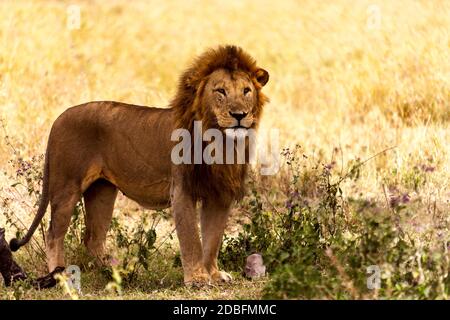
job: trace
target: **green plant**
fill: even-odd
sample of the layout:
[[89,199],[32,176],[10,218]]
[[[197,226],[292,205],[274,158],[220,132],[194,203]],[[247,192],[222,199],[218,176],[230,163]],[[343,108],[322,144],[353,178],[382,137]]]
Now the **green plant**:
[[[251,183],[252,191],[247,202],[251,220],[243,226],[242,231],[235,237],[226,237],[219,260],[225,268],[241,271],[247,255],[256,252],[262,253],[270,277],[264,293],[266,298],[308,298],[351,299],[384,297],[389,298],[447,298],[449,291],[447,242],[450,238],[448,220],[443,215],[438,224],[419,237],[416,233],[405,230],[408,225],[408,208],[412,204],[408,195],[400,193],[393,196],[384,205],[373,200],[345,198],[342,185],[360,178],[362,167],[367,161],[356,160],[349,163],[347,170],[334,170],[332,166],[315,162],[309,165],[301,165],[309,158],[299,153],[299,147],[291,151],[285,150],[290,180],[286,188],[285,203],[273,203],[264,195],[265,191]],[[381,288],[373,290],[367,286],[369,266],[376,266],[380,271]],[[305,193],[305,176],[308,182],[315,181]],[[435,236],[435,229],[439,230],[439,237]]]
[[[141,214],[140,220],[130,227],[120,223],[118,219],[113,218],[112,225],[112,232],[114,240],[114,244],[120,251],[120,266],[121,270],[125,270],[124,282],[130,283],[136,280],[139,274],[141,268],[145,271],[149,271],[149,263],[158,251],[161,245],[156,246],[157,235],[156,228],[160,221],[168,218],[165,210],[155,211],[151,216],[145,213]],[[163,244],[167,238],[172,237],[172,233],[166,235],[166,239],[162,241]]]

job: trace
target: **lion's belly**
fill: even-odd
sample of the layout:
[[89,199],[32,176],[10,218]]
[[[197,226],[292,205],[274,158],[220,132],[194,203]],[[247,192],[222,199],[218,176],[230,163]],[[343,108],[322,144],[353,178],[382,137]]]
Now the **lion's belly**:
[[162,209],[166,208],[170,206],[170,182],[169,178],[165,178],[160,180],[144,183],[118,183],[117,186],[122,193],[129,198],[135,201],[144,207],[150,209]]
[[[170,188],[171,180],[170,161],[167,165],[164,160],[162,164],[149,161],[144,166],[140,165],[138,159],[134,158],[134,163],[129,163],[124,159],[116,160],[114,166],[105,166],[102,171],[104,178],[108,180],[115,185],[124,195],[145,207],[151,209],[158,209],[170,207]],[[121,154],[120,157],[125,154]]]

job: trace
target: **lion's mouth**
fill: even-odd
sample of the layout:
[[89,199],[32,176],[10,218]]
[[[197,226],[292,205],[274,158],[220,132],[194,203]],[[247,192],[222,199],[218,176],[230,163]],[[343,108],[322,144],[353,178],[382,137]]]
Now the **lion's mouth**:
[[243,138],[247,136],[248,132],[248,128],[243,126],[237,125],[239,126],[229,127],[224,130],[225,135],[228,137],[233,139],[238,138]]

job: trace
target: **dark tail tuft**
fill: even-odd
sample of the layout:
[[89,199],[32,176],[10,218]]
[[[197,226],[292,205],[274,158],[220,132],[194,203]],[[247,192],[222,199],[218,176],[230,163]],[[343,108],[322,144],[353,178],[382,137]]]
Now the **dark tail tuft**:
[[16,251],[22,246],[20,242],[17,238],[12,238],[9,244],[9,246],[11,251],[14,252]]

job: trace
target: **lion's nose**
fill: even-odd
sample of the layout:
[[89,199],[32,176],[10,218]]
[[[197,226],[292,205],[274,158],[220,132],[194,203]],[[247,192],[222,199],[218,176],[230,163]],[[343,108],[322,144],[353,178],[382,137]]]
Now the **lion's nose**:
[[234,118],[239,121],[246,117],[248,113],[243,112],[237,113],[229,112],[230,115]]

